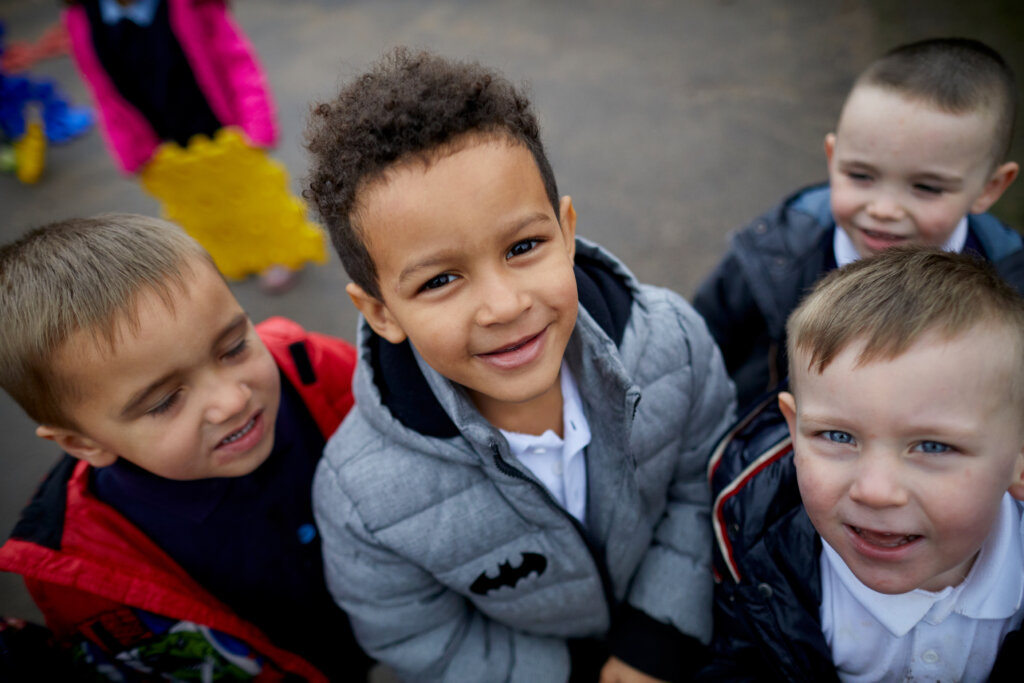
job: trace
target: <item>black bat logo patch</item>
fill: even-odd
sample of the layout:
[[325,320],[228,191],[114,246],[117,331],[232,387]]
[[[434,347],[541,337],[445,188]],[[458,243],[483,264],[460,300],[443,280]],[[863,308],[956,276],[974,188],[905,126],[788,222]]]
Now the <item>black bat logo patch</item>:
[[532,572],[536,572],[538,577],[546,570],[547,562],[546,558],[542,555],[535,553],[523,552],[521,563],[513,568],[510,561],[506,561],[498,565],[498,576],[493,578],[485,572],[481,573],[470,586],[471,592],[480,595],[485,595],[492,590],[496,590],[503,586],[514,588],[519,581],[529,576]]

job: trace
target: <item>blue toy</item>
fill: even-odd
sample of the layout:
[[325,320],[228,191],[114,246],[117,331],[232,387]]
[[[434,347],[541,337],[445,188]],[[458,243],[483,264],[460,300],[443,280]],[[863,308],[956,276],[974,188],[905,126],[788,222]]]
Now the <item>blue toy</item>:
[[[44,166],[46,140],[55,144],[64,143],[85,132],[93,124],[93,114],[88,108],[71,106],[52,81],[7,74],[0,68],[0,137],[2,146],[13,148],[14,166],[20,181],[33,184],[38,179]],[[11,165],[10,153],[0,149],[0,160],[5,158],[4,167]],[[0,54],[3,54],[3,41],[4,27],[0,21]]]

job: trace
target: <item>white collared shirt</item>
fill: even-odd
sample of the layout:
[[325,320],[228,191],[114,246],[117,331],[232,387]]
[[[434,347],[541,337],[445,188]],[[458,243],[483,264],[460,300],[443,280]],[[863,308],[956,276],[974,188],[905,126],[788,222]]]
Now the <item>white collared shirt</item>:
[[985,681],[1006,634],[1022,625],[1024,588],[1024,550],[1020,508],[1007,492],[1002,501],[998,519],[965,581],[937,592],[919,590],[893,595],[878,593],[865,586],[853,574],[833,548],[824,542],[820,562],[822,581],[821,625],[840,679],[845,682],[892,681]]
[[584,450],[591,440],[591,434],[583,410],[577,386],[567,364],[563,361],[560,372],[560,381],[563,403],[562,415],[564,439],[549,429],[539,436],[500,430],[507,440],[513,455],[541,481],[556,501],[580,522],[585,522],[587,476]]
[[[858,260],[860,256],[846,231],[837,225],[834,232],[833,247],[837,267],[841,267]],[[968,217],[964,216],[957,225],[950,237],[942,247],[944,251],[958,253],[962,251],[967,239],[968,231]]]

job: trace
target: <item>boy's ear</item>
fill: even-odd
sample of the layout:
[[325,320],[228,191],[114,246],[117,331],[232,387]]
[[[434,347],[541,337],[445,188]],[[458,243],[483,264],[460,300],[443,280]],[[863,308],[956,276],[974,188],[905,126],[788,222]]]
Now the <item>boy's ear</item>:
[[561,230],[568,246],[570,260],[574,260],[575,250],[575,242],[576,222],[577,216],[570,196],[566,195],[561,198],[559,206],[560,224]]
[[796,411],[795,398],[793,394],[789,392],[780,392],[778,396],[778,401],[779,407],[787,423],[791,438],[795,438],[796,432]]
[[1012,480],[1007,490],[1011,496],[1018,500],[1024,501],[1024,449],[1018,456],[1015,463]]
[[104,467],[112,464],[118,459],[117,455],[109,451],[92,439],[73,430],[45,425],[39,425],[36,429],[36,435],[41,438],[55,442],[60,448],[72,456],[85,461],[95,467]]
[[1001,196],[1016,178],[1019,172],[1019,165],[1015,162],[1005,162],[996,168],[986,183],[981,193],[971,205],[970,212],[975,214],[987,211]]
[[1007,490],[1015,499],[1024,501],[1024,448],[1020,451],[1015,462],[1012,480]]
[[824,150],[828,164],[831,165],[832,160],[835,148],[836,136],[834,132],[826,134],[824,141]]
[[349,283],[345,288],[353,303],[377,334],[393,344],[398,344],[405,340],[407,336],[402,328],[394,318],[385,303],[379,299],[369,294],[360,286],[354,283]]

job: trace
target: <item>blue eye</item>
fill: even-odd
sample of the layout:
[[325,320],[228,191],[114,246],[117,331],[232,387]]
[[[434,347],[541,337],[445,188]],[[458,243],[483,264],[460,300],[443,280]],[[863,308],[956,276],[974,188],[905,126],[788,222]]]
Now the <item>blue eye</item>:
[[540,240],[531,238],[516,243],[506,254],[506,259],[526,253],[534,249],[539,244]]
[[837,430],[828,430],[821,433],[822,437],[829,441],[840,444],[854,444],[854,438],[849,433]]
[[931,441],[922,441],[917,447],[921,452],[929,454],[938,454],[951,452],[953,450],[951,446],[939,442]]
[[457,278],[454,274],[445,273],[444,274],[438,275],[429,280],[421,286],[420,291],[440,288],[452,282]]
[[168,411],[177,404],[180,396],[180,391],[175,391],[162,400],[162,401],[148,410],[145,414],[152,416],[158,416]]

